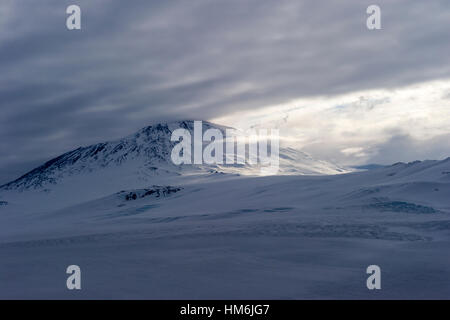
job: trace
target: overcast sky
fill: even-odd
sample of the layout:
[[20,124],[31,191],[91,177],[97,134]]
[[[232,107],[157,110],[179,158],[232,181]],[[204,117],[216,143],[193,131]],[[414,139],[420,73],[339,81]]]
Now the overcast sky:
[[[384,163],[450,156],[450,2],[446,0],[393,0],[375,1],[353,0],[203,0],[163,1],[135,0],[129,1],[71,0],[1,0],[0,5],[0,183],[7,182],[49,159],[77,147],[125,136],[144,126],[157,122],[184,119],[215,120],[227,125],[242,127],[253,125],[281,127],[291,142],[316,156],[348,164],[375,162]],[[66,30],[66,7],[72,4],[80,5],[82,12],[82,31]],[[372,4],[380,5],[382,12],[382,30],[366,29],[366,8]]]

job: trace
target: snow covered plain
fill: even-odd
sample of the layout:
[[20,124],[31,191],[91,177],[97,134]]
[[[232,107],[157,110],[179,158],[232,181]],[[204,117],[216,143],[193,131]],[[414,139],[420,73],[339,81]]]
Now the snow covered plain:
[[[72,175],[56,186],[25,189],[3,188],[0,193],[0,254],[0,298],[111,299],[351,299],[450,298],[450,158],[445,160],[404,163],[368,171],[333,175],[293,175],[256,177],[210,171],[187,174],[155,174],[134,187],[118,189],[110,168],[84,173],[93,183],[82,184],[82,175]],[[66,267],[73,264],[80,265],[82,274],[82,290],[69,291],[66,287]],[[366,286],[366,267],[373,264],[381,266],[382,290],[368,290]],[[124,186],[128,186],[125,173],[121,171]],[[104,181],[101,186],[93,182]]]

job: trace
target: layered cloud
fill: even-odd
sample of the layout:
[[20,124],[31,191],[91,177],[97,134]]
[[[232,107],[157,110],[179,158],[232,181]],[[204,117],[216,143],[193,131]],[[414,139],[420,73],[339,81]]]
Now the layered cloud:
[[[160,121],[186,119],[231,119],[231,115],[241,112],[246,113],[246,125],[268,110],[273,110],[275,119],[279,112],[275,106],[284,106],[293,101],[307,101],[292,108],[307,108],[301,119],[299,114],[283,111],[289,122],[298,126],[294,137],[316,154],[352,162],[353,158],[368,159],[376,154],[381,155],[382,145],[397,137],[407,137],[416,141],[419,132],[430,139],[444,133],[445,120],[430,111],[430,115],[437,117],[436,122],[427,121],[427,127],[414,132],[408,131],[404,118],[407,108],[398,104],[397,88],[404,88],[414,84],[425,84],[450,77],[449,35],[450,5],[447,0],[413,1],[377,1],[382,10],[382,30],[369,31],[366,27],[366,8],[373,2],[356,0],[340,1],[193,0],[187,1],[99,1],[5,0],[0,3],[0,135],[0,182],[5,182],[41,161],[78,146],[123,136],[143,126]],[[82,31],[68,31],[65,26],[66,6],[78,4],[82,10]],[[374,115],[385,125],[377,129],[370,144],[377,152],[366,146],[358,152],[373,127],[365,126]],[[318,121],[325,104],[341,123]],[[388,105],[393,109],[399,108],[389,121],[375,111]],[[337,143],[335,147],[315,144],[326,131],[328,140]],[[450,88],[439,90],[441,101],[448,100]],[[408,116],[410,127],[419,126],[419,118]],[[360,101],[358,93],[380,90],[378,95],[363,94]],[[334,100],[347,94],[352,98]],[[432,110],[436,105],[422,105]],[[345,140],[342,132],[353,138]]]

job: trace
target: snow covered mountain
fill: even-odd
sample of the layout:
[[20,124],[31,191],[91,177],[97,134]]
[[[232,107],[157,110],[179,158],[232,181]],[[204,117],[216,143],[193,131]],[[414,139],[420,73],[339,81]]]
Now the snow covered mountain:
[[[96,183],[101,187],[112,183],[121,188],[130,187],[139,187],[160,177],[170,177],[196,173],[198,174],[227,173],[246,175],[257,174],[258,169],[248,165],[189,165],[175,166],[171,160],[171,150],[177,142],[171,142],[171,135],[174,130],[180,128],[188,130],[193,137],[194,131],[194,121],[180,121],[178,122],[162,123],[146,127],[131,135],[119,140],[104,142],[85,147],[81,147],[61,155],[49,161],[12,182],[0,186],[0,190],[11,190],[50,189],[55,185],[63,183],[75,183],[79,186],[83,185],[83,176],[86,184]],[[291,148],[280,148],[280,174],[336,174],[348,172],[348,170],[328,162],[317,160],[305,153]],[[226,127],[203,121],[203,132],[212,128],[224,132]]]
[[[148,126],[129,136],[118,140],[100,143],[85,147],[81,147],[54,158],[37,168],[27,173],[18,179],[0,187],[5,190],[21,190],[42,188],[56,184],[69,177],[79,175],[92,174],[102,170],[111,169],[123,177],[126,169],[133,170],[137,176],[143,169],[149,173],[157,174],[161,169],[166,173],[177,171],[175,166],[171,165],[170,158],[171,149],[175,145],[170,140],[171,132],[176,128],[185,128],[193,131],[193,122],[184,122]],[[211,127],[210,123],[204,123],[205,128]],[[106,178],[109,173],[105,173]]]

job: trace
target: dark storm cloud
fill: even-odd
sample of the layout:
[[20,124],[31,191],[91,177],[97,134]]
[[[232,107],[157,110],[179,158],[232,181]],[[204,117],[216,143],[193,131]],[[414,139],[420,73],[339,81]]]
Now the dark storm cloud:
[[[450,73],[450,53],[449,32],[450,10],[448,1],[376,1],[382,8],[382,31],[369,31],[366,27],[366,9],[373,1],[260,0],[118,1],[81,0],[65,1],[3,0],[0,5],[0,151],[0,183],[5,182],[21,171],[31,169],[37,162],[82,145],[123,136],[151,123],[168,120],[214,118],[236,110],[253,109],[309,95],[328,95],[369,88],[389,88],[426,80],[448,77]],[[65,29],[66,7],[71,4],[81,5],[82,13],[82,31],[69,31]]]

